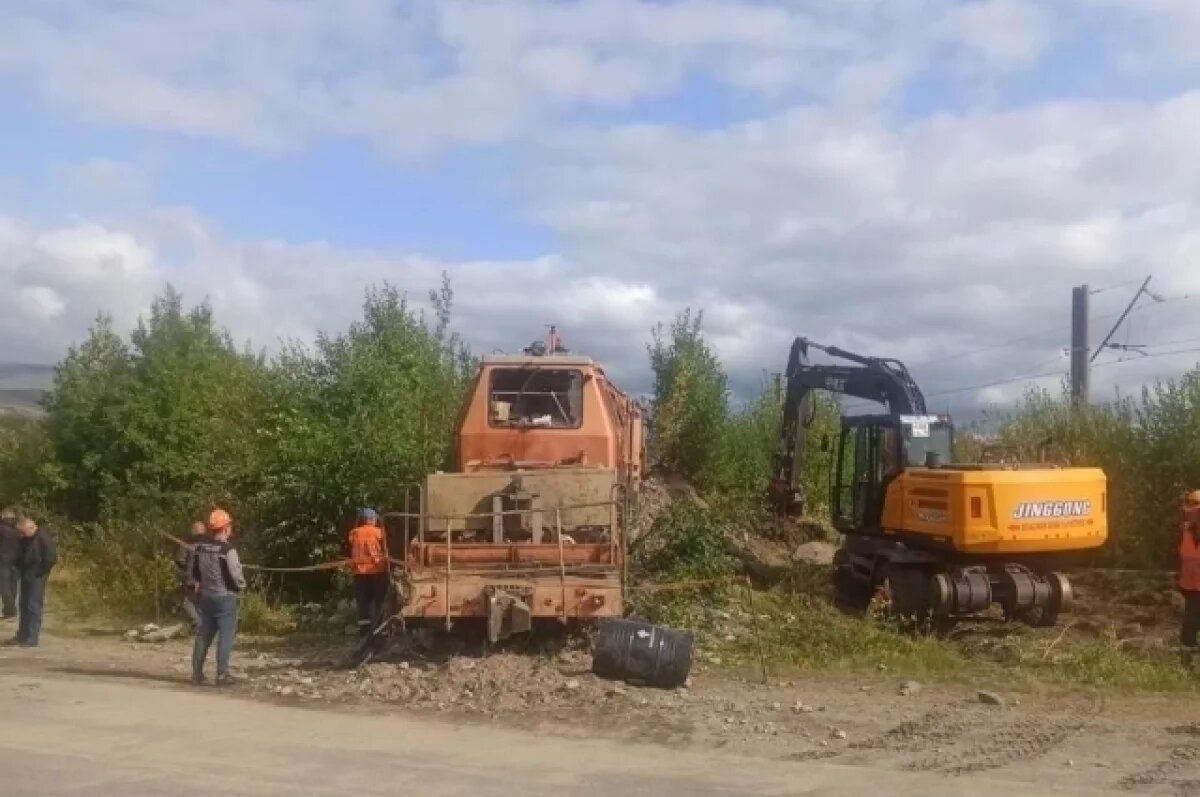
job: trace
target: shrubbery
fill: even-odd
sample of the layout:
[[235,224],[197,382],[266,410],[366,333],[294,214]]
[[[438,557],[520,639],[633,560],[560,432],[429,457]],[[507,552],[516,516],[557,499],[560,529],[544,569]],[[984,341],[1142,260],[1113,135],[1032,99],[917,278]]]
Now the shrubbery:
[[[293,343],[273,358],[240,349],[215,323],[209,306],[185,307],[182,296],[168,289],[127,340],[116,333],[108,319],[100,316],[86,341],[71,349],[58,367],[42,423],[7,421],[0,431],[0,499],[38,509],[58,528],[80,604],[126,613],[151,609],[154,588],[174,588],[170,566],[171,546],[158,533],[180,534],[217,504],[234,513],[247,559],[270,565],[307,564],[345,556],[344,530],[359,505],[395,505],[405,485],[450,462],[452,431],[461,397],[474,368],[469,353],[449,329],[452,296],[448,284],[431,296],[436,318],[425,319],[390,285],[367,292],[362,317],[344,335],[320,337],[312,347]],[[330,577],[322,574],[306,582],[292,578],[293,587],[324,588]]]
[[[170,545],[156,539],[161,531],[178,534],[217,503],[228,507],[238,520],[247,557],[264,564],[299,565],[343,556],[345,528],[359,505],[395,506],[406,485],[451,462],[453,427],[475,362],[450,327],[452,293],[447,283],[430,297],[435,317],[425,318],[391,285],[367,291],[361,316],[344,334],[320,337],[312,346],[292,342],[272,358],[240,347],[215,322],[207,304],[188,308],[180,295],[168,289],[133,333],[123,338],[104,316],[59,365],[42,422],[0,417],[0,503],[21,503],[48,517],[58,529],[82,602],[135,613],[170,576]],[[768,381],[752,396],[733,396],[722,364],[704,339],[701,314],[687,310],[653,330],[648,352],[653,375],[651,454],[656,467],[685,476],[706,496],[710,511],[684,503],[659,518],[664,544],[644,566],[670,578],[707,578],[730,571],[721,529],[760,514],[775,464],[781,398],[778,385]],[[1014,410],[992,414],[984,424],[993,439],[960,434],[960,455],[974,459],[986,441],[1032,458],[1101,466],[1110,478],[1111,543],[1102,556],[1108,562],[1129,566],[1170,565],[1177,500],[1184,490],[1200,487],[1200,372],[1126,398],[1073,411],[1067,401],[1043,392],[1029,394]],[[803,476],[814,513],[826,513],[830,455],[820,450],[819,439],[836,433],[840,403],[835,397],[819,394],[810,433],[810,456]],[[333,585],[327,575],[288,584],[317,592]]]
[[[774,470],[781,420],[782,396],[775,384],[762,385],[757,393],[734,403],[722,365],[702,337],[702,315],[685,309],[671,323],[669,336],[664,334],[662,324],[654,331],[649,353],[654,382],[652,412],[653,430],[652,454],[655,468],[684,475],[705,494],[728,506],[732,502],[739,509],[761,511]],[[827,477],[830,457],[815,445],[825,434],[836,434],[840,402],[820,394],[809,432],[811,455],[803,475],[815,514],[827,512]]]
[[1016,409],[992,414],[996,432],[994,444],[1027,460],[1042,459],[1069,465],[1089,465],[1104,468],[1109,480],[1110,541],[1099,557],[1106,563],[1127,567],[1174,567],[1178,505],[1184,492],[1200,488],[1200,371],[1192,371],[1177,380],[1164,380],[1143,391],[1137,398],[1127,397],[1074,409],[1068,400],[1041,390],[1028,393]]

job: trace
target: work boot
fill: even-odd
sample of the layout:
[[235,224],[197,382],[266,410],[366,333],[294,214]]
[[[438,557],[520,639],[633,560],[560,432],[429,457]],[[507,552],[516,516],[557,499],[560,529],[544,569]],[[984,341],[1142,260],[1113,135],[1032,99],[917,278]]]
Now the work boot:
[[217,676],[216,683],[215,681],[217,687],[230,687],[235,685],[235,680],[231,674],[227,673]]
[[194,673],[191,678],[191,682],[193,685],[200,686],[207,685],[208,681],[203,673]]

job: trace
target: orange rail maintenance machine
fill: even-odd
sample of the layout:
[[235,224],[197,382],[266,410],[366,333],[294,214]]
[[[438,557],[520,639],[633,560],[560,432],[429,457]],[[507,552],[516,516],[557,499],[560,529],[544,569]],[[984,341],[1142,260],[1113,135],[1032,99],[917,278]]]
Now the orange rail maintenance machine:
[[622,617],[624,611],[625,537],[645,468],[644,422],[641,407],[610,382],[601,366],[589,358],[568,353],[553,326],[547,342],[536,342],[520,354],[483,357],[460,416],[456,440],[456,471],[433,473],[409,490],[404,511],[389,514],[389,548],[402,554],[394,573],[405,624],[443,623],[447,629],[462,620],[484,621],[491,643],[530,630],[535,621],[547,619],[566,623]]

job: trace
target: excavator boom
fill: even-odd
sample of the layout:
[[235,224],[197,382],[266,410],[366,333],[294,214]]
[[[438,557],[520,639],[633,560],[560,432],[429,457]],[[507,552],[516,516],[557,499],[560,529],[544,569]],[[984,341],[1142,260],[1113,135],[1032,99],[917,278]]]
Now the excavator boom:
[[[806,431],[813,418],[812,393],[820,390],[884,404],[893,415],[926,416],[926,406],[924,396],[904,365],[897,360],[868,357],[799,337],[792,344],[787,365],[782,427],[773,489],[776,503],[790,511],[802,511],[806,501],[801,480],[805,450]],[[855,365],[812,364],[807,357],[810,348],[850,362]]]

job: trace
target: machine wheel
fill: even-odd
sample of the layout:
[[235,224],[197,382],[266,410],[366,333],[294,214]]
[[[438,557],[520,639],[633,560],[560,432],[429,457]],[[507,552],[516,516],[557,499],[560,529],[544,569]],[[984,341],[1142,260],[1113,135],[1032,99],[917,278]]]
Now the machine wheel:
[[871,598],[871,590],[853,576],[846,556],[843,550],[835,552],[831,578],[834,602],[845,607],[853,607],[864,608]]
[[926,624],[932,616],[932,606],[929,577],[925,571],[917,567],[900,565],[885,566],[876,595],[887,616],[907,624]]
[[1069,606],[1072,598],[1072,591],[1069,580],[1062,574],[1055,572],[1045,575],[1050,587],[1050,600],[1047,605],[1037,608],[1015,613],[1011,619],[1015,619],[1035,628],[1046,628],[1055,626],[1058,621],[1061,611]]

